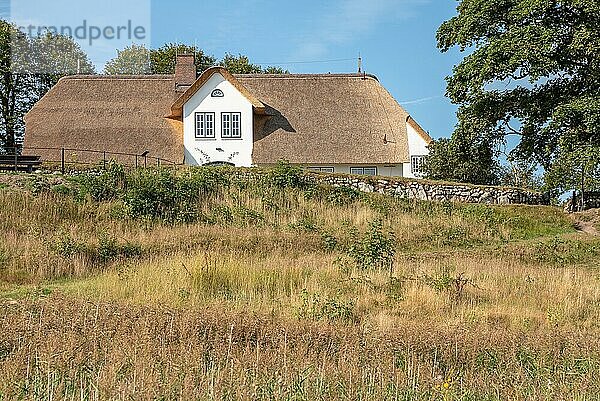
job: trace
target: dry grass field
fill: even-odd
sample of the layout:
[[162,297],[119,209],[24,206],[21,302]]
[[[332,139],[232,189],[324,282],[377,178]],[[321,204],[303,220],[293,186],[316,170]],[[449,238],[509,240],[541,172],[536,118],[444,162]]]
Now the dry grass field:
[[[300,400],[600,400],[600,238],[576,231],[572,219],[556,207],[466,205],[409,201],[308,184],[301,172],[284,165],[253,179],[213,169],[124,171],[117,166],[102,174],[89,173],[74,177],[3,175],[0,186],[0,400],[27,399]],[[594,216],[580,219],[595,222]]]

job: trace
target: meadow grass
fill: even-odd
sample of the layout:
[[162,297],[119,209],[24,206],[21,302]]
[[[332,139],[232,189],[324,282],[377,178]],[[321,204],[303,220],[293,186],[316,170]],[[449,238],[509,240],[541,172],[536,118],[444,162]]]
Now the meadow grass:
[[576,232],[570,219],[555,207],[494,206],[406,201],[370,194],[304,185],[295,171],[285,170],[258,182],[222,177],[213,172],[149,173],[122,172],[0,190],[0,399],[221,399],[459,400],[554,399],[595,400],[600,396],[600,239]]

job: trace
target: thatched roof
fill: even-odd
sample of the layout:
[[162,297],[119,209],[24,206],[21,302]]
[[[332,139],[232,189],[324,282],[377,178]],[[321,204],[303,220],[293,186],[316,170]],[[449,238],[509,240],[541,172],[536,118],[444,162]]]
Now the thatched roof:
[[271,118],[259,118],[255,124],[255,139],[253,159],[256,164],[269,164],[283,158],[293,163],[310,164],[392,164],[408,162],[409,156],[406,126],[409,115],[393,98],[374,76],[355,74],[325,74],[321,75],[235,75],[238,81],[266,105],[266,113]]
[[[220,73],[245,95],[255,107],[255,130],[253,160],[255,164],[272,164],[282,159],[301,164],[395,164],[409,161],[408,143],[406,125],[411,124],[426,141],[432,140],[380,84],[374,76],[354,74],[297,75],[232,75],[220,66],[207,70],[183,95],[175,93],[174,76],[75,76],[63,78],[26,116],[25,147],[78,148],[140,154],[149,150],[150,155],[177,162],[183,160],[182,106],[213,74]],[[46,159],[56,159],[58,152],[51,156],[41,151],[26,152],[40,154]]]
[[[45,160],[60,160],[60,151],[40,150],[30,148],[62,148],[83,149],[140,154],[149,150],[149,156],[157,157],[179,163],[183,162],[183,128],[181,123],[163,118],[169,112],[175,96],[173,75],[156,75],[154,76],[71,76],[63,78],[42,98],[26,116],[25,153],[41,155]],[[68,158],[80,161],[98,161],[103,155],[68,151]]]

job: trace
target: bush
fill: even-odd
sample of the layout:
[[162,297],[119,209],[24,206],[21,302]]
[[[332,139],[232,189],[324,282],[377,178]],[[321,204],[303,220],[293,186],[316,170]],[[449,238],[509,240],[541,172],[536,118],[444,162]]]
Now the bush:
[[376,219],[369,224],[369,228],[363,237],[355,240],[353,245],[347,251],[347,255],[353,260],[355,267],[361,270],[365,270],[384,269],[392,271],[394,258],[396,249],[395,246],[395,237],[393,231],[386,234],[383,231],[383,223],[381,219]]
[[354,311],[354,302],[350,301],[346,302],[333,298],[323,298],[317,294],[310,294],[305,288],[301,294],[302,303],[298,308],[296,314],[299,319],[323,320],[334,321],[339,321],[347,323],[357,322],[357,317]]
[[204,168],[189,171],[179,176],[169,170],[139,170],[133,173],[128,183],[127,190],[124,196],[124,202],[128,209],[131,217],[137,218],[158,219],[171,223],[181,222],[185,223],[197,221],[200,216],[199,208],[203,199],[215,193],[219,188],[227,183],[225,176],[217,169],[209,168]]
[[88,172],[80,177],[78,180],[80,184],[80,198],[90,197],[97,202],[115,200],[120,196],[126,184],[126,175],[124,167],[111,161],[106,169],[100,172]]
[[268,179],[273,185],[279,188],[301,188],[305,187],[306,183],[303,171],[300,167],[293,166],[287,161],[282,160],[269,172]]
[[98,245],[96,252],[96,257],[103,263],[108,263],[118,259],[124,259],[141,256],[142,251],[140,246],[132,243],[119,244],[116,238],[103,233],[99,236]]

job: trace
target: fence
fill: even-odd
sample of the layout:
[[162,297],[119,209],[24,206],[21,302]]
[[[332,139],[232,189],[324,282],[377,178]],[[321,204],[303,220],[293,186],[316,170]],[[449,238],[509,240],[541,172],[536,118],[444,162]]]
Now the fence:
[[[166,159],[150,155],[147,151],[140,154],[99,150],[68,148],[19,147],[14,148],[5,148],[3,155],[4,157],[14,161],[14,168],[17,172],[21,159],[33,156],[42,156],[43,163],[50,164],[59,164],[62,173],[64,174],[68,166],[101,166],[105,168],[108,163],[115,160],[121,164],[137,167],[160,166],[168,165],[175,166],[182,164]],[[7,166],[8,162],[3,165]]]

